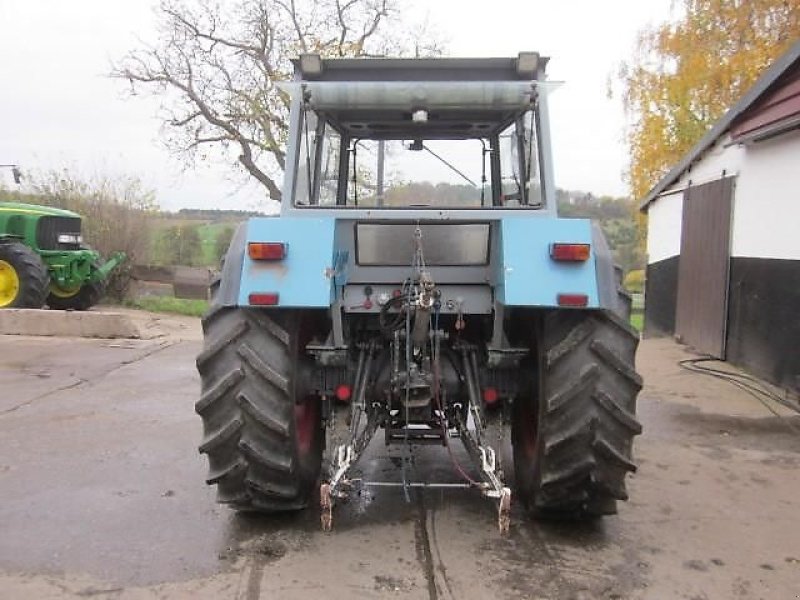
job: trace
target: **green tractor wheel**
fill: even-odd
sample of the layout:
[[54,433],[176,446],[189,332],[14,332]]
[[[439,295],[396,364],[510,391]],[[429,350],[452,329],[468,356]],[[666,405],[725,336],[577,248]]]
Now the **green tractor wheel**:
[[0,242],[0,308],[40,308],[44,305],[49,285],[49,275],[47,269],[38,255],[24,244],[17,242]]
[[105,286],[103,281],[85,283],[75,290],[63,290],[51,282],[47,303],[51,309],[62,310],[87,310],[99,302],[103,296],[105,291]]

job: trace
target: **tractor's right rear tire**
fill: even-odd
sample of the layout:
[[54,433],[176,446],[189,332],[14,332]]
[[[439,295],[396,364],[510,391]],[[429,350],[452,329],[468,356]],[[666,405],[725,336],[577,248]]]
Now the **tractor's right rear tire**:
[[320,470],[324,441],[319,398],[304,391],[302,354],[308,337],[302,314],[295,311],[215,307],[202,319],[205,338],[204,348],[197,358],[197,368],[201,375],[202,391],[195,408],[203,420],[204,438],[199,450],[207,455],[209,463],[208,485],[217,484],[217,500],[238,510],[273,512],[302,509],[307,505],[315,489]]
[[50,279],[47,269],[38,254],[22,243],[16,242],[0,242],[0,308],[40,308],[44,305],[48,290]]
[[539,324],[537,354],[526,367],[539,375],[530,380],[526,393],[514,401],[512,420],[512,439],[517,490],[535,516],[547,518],[589,518],[616,513],[617,500],[627,500],[625,476],[636,468],[632,460],[632,439],[643,430],[635,416],[636,397],[643,383],[634,366],[635,351],[638,344],[638,333],[614,311],[557,310],[545,315]]

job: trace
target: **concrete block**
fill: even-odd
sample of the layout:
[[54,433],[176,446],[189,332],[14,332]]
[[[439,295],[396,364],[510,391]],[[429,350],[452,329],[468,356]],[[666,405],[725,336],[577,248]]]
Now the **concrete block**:
[[155,336],[143,329],[128,315],[103,311],[74,311],[22,309],[1,309],[0,314],[0,334],[42,336],[101,338],[127,338],[144,339]]

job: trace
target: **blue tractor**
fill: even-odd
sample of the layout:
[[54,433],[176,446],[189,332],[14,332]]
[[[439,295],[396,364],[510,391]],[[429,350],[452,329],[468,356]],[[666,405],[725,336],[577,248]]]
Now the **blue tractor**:
[[[548,96],[555,85],[545,80],[546,57],[522,52],[516,58],[324,59],[309,53],[295,61],[295,78],[282,89],[292,101],[281,215],[250,219],[238,229],[227,253],[219,280],[212,283],[212,307],[203,320],[204,347],[197,359],[203,390],[195,408],[205,424],[200,451],[209,457],[208,483],[217,486],[218,501],[239,510],[272,512],[301,509],[318,500],[323,528],[331,529],[333,504],[351,489],[353,468],[378,430],[399,452],[418,444],[440,444],[465,484],[497,502],[499,529],[508,530],[511,488],[535,517],[588,518],[615,513],[618,501],[627,499],[625,477],[635,469],[631,442],[641,430],[634,408],[642,382],[633,365],[639,337],[628,321],[630,303],[600,228],[587,220],[557,218],[548,118]],[[499,448],[510,438],[514,485],[508,483]],[[459,439],[465,450],[450,448]],[[410,485],[404,468],[401,485]]]

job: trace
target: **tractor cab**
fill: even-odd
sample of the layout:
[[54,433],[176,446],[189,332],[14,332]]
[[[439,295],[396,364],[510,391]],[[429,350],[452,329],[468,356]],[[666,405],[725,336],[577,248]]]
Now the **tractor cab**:
[[557,86],[544,79],[543,72],[547,59],[530,52],[513,59],[457,59],[423,61],[413,69],[414,81],[396,80],[414,61],[385,59],[373,61],[348,60],[323,61],[309,55],[296,60],[297,80],[283,88],[291,95],[297,121],[288,157],[286,207],[288,215],[292,208],[393,209],[475,209],[500,208],[545,211],[554,210],[545,96]]

